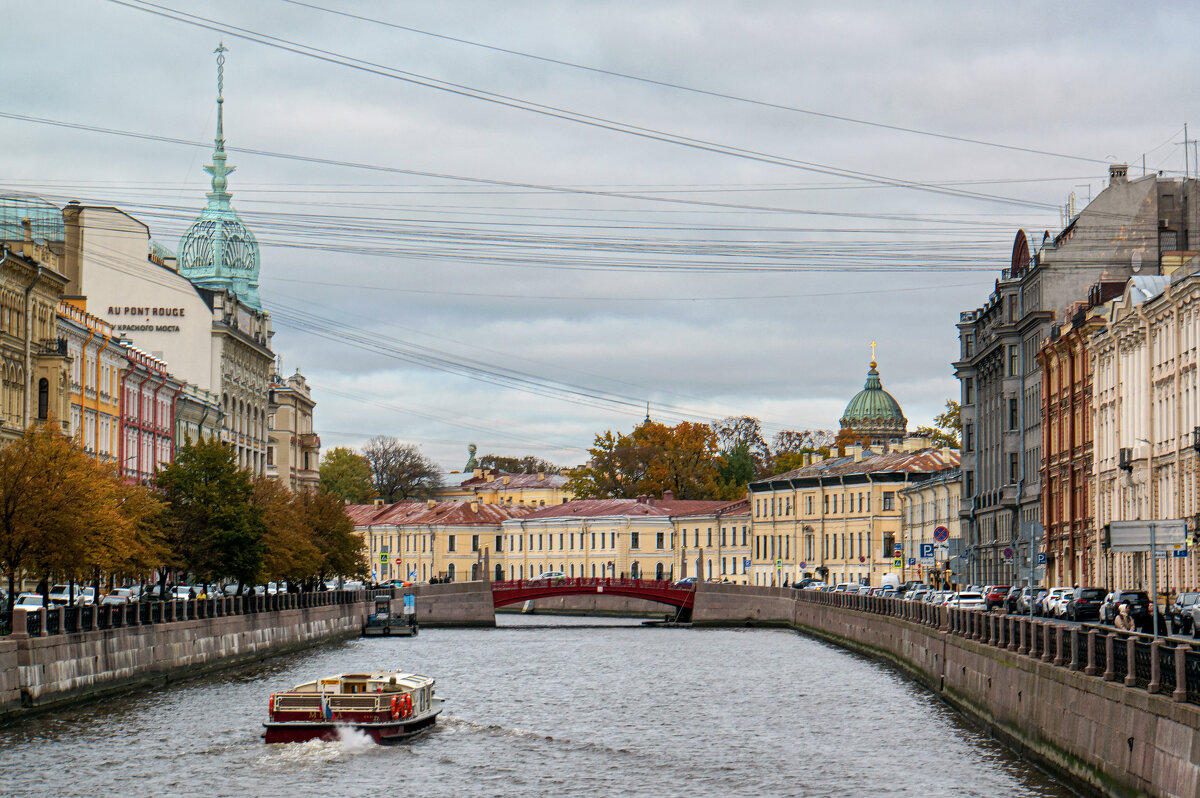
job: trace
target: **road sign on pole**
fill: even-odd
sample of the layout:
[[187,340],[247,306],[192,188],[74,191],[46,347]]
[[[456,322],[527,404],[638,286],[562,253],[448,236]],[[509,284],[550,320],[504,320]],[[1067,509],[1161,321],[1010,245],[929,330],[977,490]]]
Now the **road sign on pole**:
[[948,540],[949,536],[949,530],[944,526],[938,526],[934,531],[934,539],[938,542],[944,542]]

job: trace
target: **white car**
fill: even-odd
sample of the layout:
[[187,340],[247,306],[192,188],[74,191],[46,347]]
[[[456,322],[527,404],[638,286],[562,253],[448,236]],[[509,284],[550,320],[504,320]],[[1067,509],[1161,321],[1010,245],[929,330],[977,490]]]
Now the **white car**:
[[40,594],[30,593],[23,593],[19,595],[14,604],[14,608],[38,609],[43,607],[43,598]]
[[566,574],[561,571],[548,571],[540,574],[536,577],[528,581],[547,581],[566,578]]
[[811,582],[803,588],[804,590],[817,591],[821,590],[826,586],[824,582],[815,581]]
[[[54,586],[50,592],[49,597],[51,604],[66,604],[70,601],[71,593],[69,585],[61,584]],[[92,605],[95,601],[95,590],[91,587],[76,586],[74,592],[75,604],[80,606],[85,605]]]
[[1050,617],[1061,617],[1065,616],[1065,597],[1073,592],[1073,589],[1068,587],[1055,587],[1049,591],[1043,603],[1044,610],[1043,615]]
[[950,607],[956,607],[961,609],[986,610],[986,602],[982,593],[974,592],[960,592],[952,595],[945,604]]

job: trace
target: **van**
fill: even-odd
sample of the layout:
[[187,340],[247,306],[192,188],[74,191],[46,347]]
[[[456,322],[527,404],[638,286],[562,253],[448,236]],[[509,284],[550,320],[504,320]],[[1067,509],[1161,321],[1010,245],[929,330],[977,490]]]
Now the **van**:
[[900,582],[898,576],[894,574],[884,574],[881,578],[880,587],[891,587],[891,590],[898,591]]

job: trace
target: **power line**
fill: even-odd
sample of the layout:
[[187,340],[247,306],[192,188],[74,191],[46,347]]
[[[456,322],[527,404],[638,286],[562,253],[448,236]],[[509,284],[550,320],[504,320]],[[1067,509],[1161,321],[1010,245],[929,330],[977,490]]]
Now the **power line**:
[[284,2],[318,11],[492,51],[589,72],[731,101],[843,122],[999,149],[1107,165],[1105,160],[983,140],[818,111],[715,91],[577,63],[447,35],[295,0],[281,0]]

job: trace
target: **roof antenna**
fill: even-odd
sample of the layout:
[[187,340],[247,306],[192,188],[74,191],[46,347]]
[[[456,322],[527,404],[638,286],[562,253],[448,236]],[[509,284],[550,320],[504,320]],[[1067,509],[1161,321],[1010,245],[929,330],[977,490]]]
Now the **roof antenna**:
[[646,415],[644,423],[651,423],[650,412],[650,404],[647,400],[646,407]]

